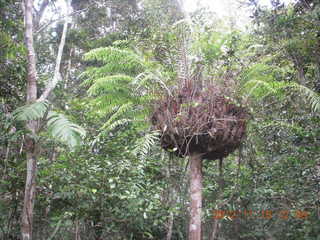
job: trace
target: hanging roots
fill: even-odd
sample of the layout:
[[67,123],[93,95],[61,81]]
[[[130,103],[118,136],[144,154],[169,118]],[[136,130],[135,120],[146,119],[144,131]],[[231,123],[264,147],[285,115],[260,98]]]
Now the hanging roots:
[[151,121],[155,129],[161,131],[161,145],[165,150],[173,152],[179,157],[183,157],[193,154],[202,154],[202,158],[213,160],[223,158],[238,148],[245,133],[246,125],[246,121],[248,115],[244,108],[233,103],[222,94],[220,89],[212,86],[208,86],[200,90],[189,84],[177,90],[171,96],[167,95],[161,99],[155,104],[155,109]]

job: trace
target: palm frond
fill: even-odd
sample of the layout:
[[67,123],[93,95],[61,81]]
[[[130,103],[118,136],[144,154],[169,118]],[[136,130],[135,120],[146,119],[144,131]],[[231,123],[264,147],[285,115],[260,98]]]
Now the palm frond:
[[52,136],[65,143],[71,147],[72,148],[79,144],[81,140],[81,138],[85,136],[86,134],[85,130],[80,126],[74,123],[67,119],[65,115],[52,111],[51,110],[48,114],[48,118],[47,125],[49,131]]
[[47,111],[49,104],[49,102],[45,100],[45,101],[36,102],[31,104],[25,105],[18,108],[13,112],[13,115],[16,120],[23,121],[35,120],[43,118],[45,114]]

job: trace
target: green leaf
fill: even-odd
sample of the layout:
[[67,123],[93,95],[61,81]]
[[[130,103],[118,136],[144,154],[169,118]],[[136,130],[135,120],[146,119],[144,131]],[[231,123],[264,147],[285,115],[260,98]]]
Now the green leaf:
[[290,85],[297,90],[302,96],[305,96],[310,105],[313,112],[317,112],[320,111],[320,95],[314,91],[309,88],[299,84],[295,83],[294,83]]
[[96,95],[102,92],[107,92],[124,91],[128,91],[128,85],[132,80],[133,78],[129,76],[118,74],[120,75],[116,75],[108,76],[94,80],[93,84],[88,90],[89,95]]
[[69,147],[74,148],[75,146],[80,144],[81,138],[85,136],[86,134],[85,130],[83,128],[67,119],[63,114],[50,111],[48,114],[48,120],[47,124],[50,134],[54,137],[67,144]]
[[36,120],[44,117],[45,113],[46,113],[48,108],[49,102],[45,100],[46,101],[37,102],[20,107],[16,109],[13,113],[14,118],[20,121],[23,121]]
[[148,154],[150,150],[155,144],[159,139],[160,133],[157,131],[152,131],[141,138],[137,140],[136,146],[135,147],[133,151],[133,154],[137,156],[139,155],[143,158],[144,157]]

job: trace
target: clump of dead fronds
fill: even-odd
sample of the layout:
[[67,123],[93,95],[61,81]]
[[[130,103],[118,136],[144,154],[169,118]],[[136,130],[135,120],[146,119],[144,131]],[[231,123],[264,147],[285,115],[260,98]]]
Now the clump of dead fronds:
[[246,121],[248,115],[245,109],[226,97],[221,89],[212,85],[204,86],[200,88],[191,80],[171,93],[163,96],[156,102],[154,112],[151,118],[152,123],[155,129],[161,132],[161,144],[163,148],[169,151],[173,151],[176,155],[182,157],[193,154],[201,154],[203,158],[213,160],[223,158],[238,148],[245,133],[246,125]]

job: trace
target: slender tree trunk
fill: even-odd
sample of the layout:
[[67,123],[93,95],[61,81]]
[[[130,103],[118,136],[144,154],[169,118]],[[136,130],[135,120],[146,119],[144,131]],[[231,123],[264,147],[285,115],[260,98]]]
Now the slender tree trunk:
[[[38,101],[43,101],[47,99],[56,86],[57,84],[61,79],[60,68],[63,52],[63,51],[65,44],[68,27],[68,17],[66,17],[63,28],[63,32],[62,35],[58,49],[58,54],[56,60],[54,75],[52,80],[48,82],[46,88],[42,94],[39,98]],[[66,0],[67,13],[66,16],[70,15],[69,14],[70,4],[69,0]]]
[[[27,160],[27,173],[25,187],[21,227],[22,239],[25,240],[32,240],[32,233],[33,211],[35,195],[36,185],[37,165],[37,161],[36,157],[35,150],[36,145],[34,137],[36,133],[37,129],[37,121],[33,120],[27,123],[27,128],[30,132],[26,138],[26,143],[25,141]],[[33,45],[33,20],[32,16],[33,0],[25,0],[25,38],[27,49],[28,66],[27,87],[27,103],[31,103],[36,101],[37,97],[37,81],[36,62],[35,53]]]
[[172,236],[173,229],[174,217],[173,212],[170,212],[170,214],[168,222],[168,229],[166,237],[166,240],[171,240]]
[[[167,201],[167,206],[171,209],[175,203],[176,198],[175,189],[175,184],[172,179],[171,176],[172,156],[169,156],[168,161],[168,162],[166,165],[166,177],[168,182],[171,183],[168,189],[167,198],[166,203]],[[167,228],[166,240],[171,240],[172,236],[174,220],[174,215],[172,211],[170,211],[168,221],[166,226]],[[165,159],[165,154],[163,150],[161,153],[161,157],[162,163]]]
[[81,240],[80,235],[80,222],[81,221],[77,220],[75,222],[75,240]]
[[190,195],[191,199],[190,212],[189,235],[189,240],[201,240],[201,220],[202,198],[202,159],[200,155],[195,154],[190,157]]
[[[38,127],[38,120],[32,120],[27,123],[27,128],[29,132],[25,139],[25,145],[27,160],[27,172],[22,215],[21,220],[21,230],[22,240],[32,240],[32,234],[33,212],[35,198],[37,167],[37,144],[34,137],[37,135]],[[33,29],[34,29],[32,12],[33,8],[33,0],[24,0],[25,28],[25,39],[27,51],[28,68],[27,85],[27,103],[32,103],[37,101],[37,82],[36,59],[34,48]],[[56,61],[56,66],[53,79],[52,81],[48,83],[44,92],[38,101],[46,100],[56,85],[60,77],[60,66],[67,30],[67,20],[66,18],[64,25],[63,33],[59,47],[58,54]],[[42,7],[44,8],[50,3],[46,0]],[[69,10],[69,0],[66,0],[67,6],[67,13]],[[43,8],[42,10],[41,16],[45,10]],[[40,18],[36,21],[40,21]]]
[[[223,159],[219,159],[219,177],[218,181],[219,191],[217,199],[219,200],[221,199],[223,195],[224,185],[223,168]],[[210,235],[209,240],[215,240],[218,234],[221,223],[221,221],[219,224],[219,219],[214,219],[212,223],[212,230]],[[218,208],[217,210],[221,210],[219,208],[223,206],[223,202],[221,205],[218,205]]]

